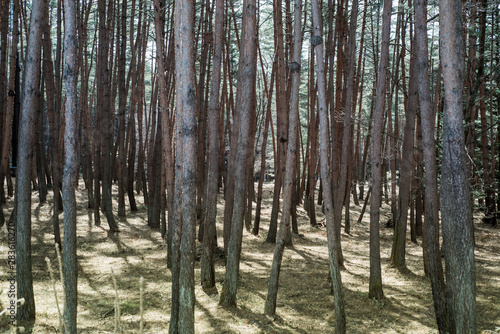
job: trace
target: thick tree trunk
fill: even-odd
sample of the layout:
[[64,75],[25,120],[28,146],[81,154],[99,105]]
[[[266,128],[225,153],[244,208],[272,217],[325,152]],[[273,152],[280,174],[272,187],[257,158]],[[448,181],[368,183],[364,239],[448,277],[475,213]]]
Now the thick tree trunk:
[[64,223],[63,254],[64,270],[65,306],[64,315],[67,326],[68,333],[77,333],[77,254],[76,221],[76,203],[75,188],[77,183],[79,164],[79,156],[77,147],[78,133],[77,84],[77,53],[76,0],[64,0],[65,23],[64,32],[64,58],[65,62],[64,75],[64,83],[66,100],[65,107],[65,125],[64,148],[65,154],[62,195],[63,199],[64,215]]
[[438,327],[440,333],[449,333],[449,328],[445,297],[445,284],[440,252],[439,245],[439,204],[438,197],[437,176],[436,155],[434,134],[435,120],[431,100],[428,67],[427,10],[427,0],[415,0],[415,26],[416,30],[415,34],[418,87],[418,91],[422,129],[422,134],[423,152],[425,168],[425,209],[428,257],[429,265],[429,274],[431,281],[435,311]]
[[449,313],[450,329],[452,333],[473,333],[477,331],[475,270],[474,257],[474,245],[473,224],[466,161],[462,106],[463,96],[463,72],[464,54],[462,12],[462,2],[455,0],[440,0],[440,32],[441,58],[443,69],[444,92],[445,108],[443,118],[443,156],[441,184],[441,206],[446,269],[446,295],[447,309]]
[[317,66],[318,106],[320,133],[319,132],[321,174],[322,188],[324,200],[324,209],[326,218],[329,255],[329,267],[334,295],[335,313],[335,333],[346,333],[346,321],[340,269],[338,265],[336,244],[340,242],[337,238],[334,225],[333,206],[333,197],[330,171],[328,118],[326,107],[326,96],[325,73],[323,50],[323,44],[320,9],[319,4],[317,0],[313,0],[311,4],[313,27],[313,36],[311,40],[316,58]]
[[236,306],[236,297],[241,251],[246,188],[247,180],[245,170],[247,165],[246,161],[248,154],[250,128],[249,128],[251,112],[250,108],[253,106],[254,86],[256,67],[256,4],[255,0],[245,0],[243,6],[242,45],[240,53],[240,63],[242,63],[238,75],[238,85],[240,90],[241,102],[237,107],[235,112],[240,115],[238,142],[236,156],[234,197],[234,206],[231,224],[231,235],[229,240],[227,258],[224,286],[221,294],[220,303],[227,307]]
[[17,189],[16,193],[17,225],[16,257],[17,263],[16,269],[17,281],[17,299],[24,298],[25,303],[17,308],[17,317],[18,325],[31,327],[35,320],[35,305],[33,289],[33,281],[31,251],[31,177],[35,130],[31,128],[35,122],[35,112],[37,108],[40,83],[40,68],[43,24],[48,14],[48,1],[42,0],[34,2],[32,11],[24,71],[23,94],[20,121],[24,126],[20,127],[19,140],[19,156],[17,170]]

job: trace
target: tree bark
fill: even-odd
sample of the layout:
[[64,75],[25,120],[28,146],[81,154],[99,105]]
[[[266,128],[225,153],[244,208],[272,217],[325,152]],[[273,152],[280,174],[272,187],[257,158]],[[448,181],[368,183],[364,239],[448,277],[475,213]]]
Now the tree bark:
[[418,92],[415,54],[411,56],[410,63],[410,74],[409,83],[408,102],[406,106],[406,121],[404,129],[403,147],[400,171],[398,207],[395,223],[393,242],[391,254],[391,264],[395,267],[401,269],[406,268],[406,237],[408,213],[408,209],[410,202],[410,189],[412,181],[412,171],[414,168],[413,160],[414,150],[415,122],[418,105]]
[[383,299],[382,279],[380,257],[380,216],[381,194],[383,164],[382,157],[382,135],[384,114],[387,77],[387,72],[389,59],[390,24],[391,20],[392,4],[391,0],[384,0],[383,12],[382,17],[383,22],[382,27],[382,38],[378,76],[373,124],[372,159],[372,195],[370,205],[370,271],[369,298]]
[[216,238],[216,223],[219,170],[218,162],[220,149],[219,144],[219,125],[220,121],[219,112],[219,107],[220,103],[219,98],[221,72],[223,57],[223,47],[225,11],[224,0],[218,0],[215,4],[215,14],[213,52],[213,68],[210,86],[210,98],[208,104],[208,174],[206,188],[206,206],[207,210],[203,240],[203,250],[201,260],[201,284],[204,289],[210,289],[215,287],[215,268],[213,252],[214,252],[214,238]]
[[250,108],[253,106],[254,84],[256,69],[256,4],[255,0],[245,0],[243,5],[242,44],[240,55],[240,62],[242,65],[239,70],[238,77],[241,99],[241,103],[236,106],[236,112],[240,116],[237,151],[236,156],[234,197],[234,206],[231,224],[231,235],[229,239],[224,286],[221,295],[220,302],[223,306],[230,307],[236,306],[236,296],[241,252],[246,188],[247,181],[245,172],[248,146],[250,146],[249,140],[250,128],[249,128],[251,112]]
[[317,0],[312,0],[311,4],[313,27],[313,31],[312,44],[316,58],[318,97],[318,107],[320,132],[319,141],[320,145],[319,149],[320,153],[321,174],[322,188],[324,200],[324,208],[326,220],[329,255],[329,265],[334,295],[335,313],[335,333],[346,333],[346,320],[340,270],[338,264],[336,250],[336,244],[341,241],[338,240],[335,232],[333,210],[333,197],[330,171],[329,146],[329,138],[328,119],[326,105],[326,91],[322,33],[320,7]]
[[274,166],[275,174],[273,197],[273,202],[268,233],[266,238],[266,242],[274,243],[276,240],[280,202],[280,196],[285,170],[286,147],[288,143],[287,135],[288,131],[288,118],[286,105],[287,105],[286,99],[287,95],[286,78],[283,24],[282,0],[273,0],[273,7],[275,50],[275,54],[277,59],[276,82],[277,128],[277,149]]
[[298,145],[297,145],[299,121],[299,100],[300,80],[302,41],[302,29],[301,25],[302,7],[302,0],[296,0],[294,4],[294,19],[293,58],[290,66],[292,79],[291,90],[289,119],[288,136],[289,142],[287,146],[287,150],[283,191],[283,211],[271,269],[268,291],[265,307],[265,313],[271,316],[275,316],[279,277],[287,235],[289,233],[290,217],[293,201],[293,191],[294,185],[296,160]]
[[449,333],[449,328],[445,297],[445,284],[440,252],[439,245],[439,205],[438,196],[437,177],[436,154],[434,133],[435,121],[431,100],[428,66],[427,10],[427,0],[415,0],[415,34],[416,62],[418,82],[418,91],[422,129],[422,136],[423,152],[425,168],[425,209],[428,257],[429,265],[429,274],[431,281],[435,311],[438,327],[440,333]]
[[470,191],[467,177],[466,154],[464,149],[465,141],[464,137],[462,104],[463,98],[464,52],[462,14],[462,2],[457,0],[440,0],[440,30],[441,60],[443,68],[444,98],[445,106],[443,118],[443,156],[441,186],[441,206],[446,269],[446,295],[447,309],[449,313],[450,329],[452,333],[473,333],[477,332],[475,266],[474,261],[474,245],[473,224],[470,197]]
[[[118,226],[115,220],[112,209],[111,182],[111,172],[109,167],[111,162],[112,128],[110,120],[111,107],[110,67],[108,60],[108,54],[109,40],[108,36],[110,27],[106,23],[106,4],[105,0],[98,0],[99,22],[99,46],[98,67],[99,79],[103,89],[98,89],[98,108],[102,118],[101,130],[101,134],[100,139],[103,140],[96,145],[101,145],[100,156],[101,161],[96,161],[96,163],[102,163],[101,169],[102,173],[102,204],[111,233],[118,231]],[[108,18],[113,14],[108,12]],[[96,188],[100,188],[98,183]]]
[[48,14],[48,1],[40,0],[33,3],[25,62],[23,89],[20,123],[25,125],[20,127],[19,140],[19,156],[17,170],[17,189],[16,194],[17,208],[17,234],[16,251],[17,299],[24,298],[26,302],[17,308],[17,317],[18,325],[30,327],[35,323],[35,305],[33,289],[33,282],[31,248],[31,177],[35,130],[31,128],[35,122],[35,112],[37,108],[40,83],[40,69],[43,23]]
[[75,190],[77,183],[79,164],[79,156],[77,147],[78,135],[78,121],[79,115],[77,107],[77,76],[78,71],[77,66],[77,51],[76,0],[64,0],[65,23],[64,32],[64,81],[66,101],[65,104],[65,122],[64,151],[65,155],[62,192],[64,212],[64,227],[63,250],[65,301],[65,307],[64,314],[68,333],[77,333],[77,328],[77,244],[76,221],[76,201]]

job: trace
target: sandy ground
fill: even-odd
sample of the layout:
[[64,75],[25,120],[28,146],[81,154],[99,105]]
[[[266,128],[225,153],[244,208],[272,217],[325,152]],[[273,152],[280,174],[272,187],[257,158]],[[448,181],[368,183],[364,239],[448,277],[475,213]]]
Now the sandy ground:
[[[199,262],[196,263],[196,333],[334,333],[334,304],[328,279],[328,259],[325,227],[310,227],[306,212],[299,207],[299,235],[294,235],[293,247],[286,248],[281,272],[278,299],[277,315],[274,319],[263,314],[271,263],[275,245],[265,242],[271,207],[272,184],[265,184],[260,235],[256,237],[244,230],[237,309],[227,310],[218,305],[219,295],[206,295],[199,284]],[[86,194],[82,185],[78,191],[78,258],[79,264],[78,333],[115,333],[115,292],[113,288],[112,271],[116,277],[120,304],[121,322],[124,333],[139,333],[140,311],[139,278],[144,276],[144,333],[168,333],[171,298],[171,277],[166,265],[166,249],[158,230],[151,230],[146,223],[147,212],[141,196],[137,197],[139,212],[127,214],[126,219],[118,219],[120,233],[108,234],[105,218],[101,227],[95,226],[87,206]],[[392,229],[381,228],[381,247],[384,300],[368,299],[369,261],[369,207],[361,223],[356,223],[361,207],[351,205],[352,235],[342,234],[342,245],[346,268],[342,273],[346,307],[348,333],[437,333],[435,322],[429,279],[424,276],[421,246],[407,241],[407,260],[408,270],[403,273],[391,267],[389,261],[392,239]],[[33,333],[59,333],[59,323],[55,298],[45,259],[51,259],[53,268],[58,275],[57,258],[53,243],[50,196],[48,203],[39,204],[36,191],[33,195],[33,265],[37,319]],[[478,328],[480,333],[500,333],[500,230],[481,224],[479,213],[475,219]],[[6,271],[7,234],[4,226],[0,232],[0,289],[7,290]],[[225,271],[223,259],[218,259],[216,266],[217,290],[221,291]],[[223,201],[219,198],[218,235],[221,246]],[[60,280],[56,282],[59,301],[63,300]],[[4,306],[8,300],[5,293],[0,296],[0,300]],[[388,206],[384,204],[381,219],[387,214]],[[6,213],[12,208],[12,200],[8,201]],[[325,219],[318,210],[319,222]]]

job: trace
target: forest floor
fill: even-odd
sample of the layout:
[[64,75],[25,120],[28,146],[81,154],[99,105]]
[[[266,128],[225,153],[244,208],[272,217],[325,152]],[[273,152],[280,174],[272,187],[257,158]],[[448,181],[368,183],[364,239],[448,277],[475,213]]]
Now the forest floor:
[[[271,209],[272,184],[265,184],[260,235],[255,236],[244,230],[237,309],[226,309],[218,305],[219,294],[207,295],[199,284],[199,262],[196,262],[196,304],[195,317],[197,333],[334,333],[334,310],[328,275],[328,257],[325,227],[311,227],[305,211],[300,207],[298,213],[300,234],[293,237],[293,247],[286,248],[281,271],[278,298],[277,316],[273,318],[264,315],[264,306],[267,293],[268,279],[275,245],[265,242]],[[77,194],[79,208],[78,219],[78,333],[115,333],[114,294],[112,271],[116,277],[123,333],[139,333],[140,313],[139,278],[144,276],[144,333],[168,333],[171,298],[171,276],[166,264],[166,248],[158,230],[152,230],[147,225],[147,211],[142,198],[137,196],[139,211],[134,213],[128,212],[126,219],[118,219],[120,233],[109,234],[104,218],[101,227],[94,226],[87,205],[86,193],[81,184]],[[342,245],[346,269],[342,272],[348,333],[437,333],[429,278],[424,276],[421,245],[407,242],[407,271],[401,272],[391,267],[389,260],[392,242],[392,229],[381,228],[381,247],[384,300],[368,299],[369,265],[369,207],[361,223],[356,223],[362,207],[351,205],[352,228],[350,236],[342,232]],[[39,205],[38,194],[33,193],[33,263],[34,285],[37,318],[33,333],[58,333],[59,322],[54,293],[45,258],[49,258],[58,276],[57,258],[53,243],[50,201]],[[479,212],[475,219],[478,329],[480,333],[500,333],[500,229],[492,229],[481,222]],[[0,233],[0,289],[7,290],[6,260],[7,234],[4,226]],[[223,259],[217,259],[216,268],[217,291],[221,291],[225,271]],[[219,198],[218,241],[221,246],[223,201]],[[384,203],[381,216],[382,223],[387,220],[389,207]],[[60,280],[56,282],[59,301],[63,300]],[[0,297],[3,306],[8,302],[4,292]],[[318,222],[324,222],[324,216],[318,211]]]

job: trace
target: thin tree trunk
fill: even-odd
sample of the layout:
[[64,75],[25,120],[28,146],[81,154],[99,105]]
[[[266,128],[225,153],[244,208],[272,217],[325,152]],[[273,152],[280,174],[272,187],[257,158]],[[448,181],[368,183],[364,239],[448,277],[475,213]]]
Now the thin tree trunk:
[[[46,158],[44,140],[44,101],[43,94],[41,93],[39,95],[39,102],[35,118],[35,122],[34,126],[36,130],[36,143],[35,147],[36,163],[36,169],[38,178],[39,192],[39,197],[40,203],[45,203],[48,191],[47,189],[46,174],[45,168],[46,164]],[[44,86],[43,78],[42,77],[40,91],[43,92]],[[3,211],[0,210],[1,220],[3,220]]]
[[126,33],[127,5],[126,0],[122,0],[121,13],[118,27],[119,35],[119,42],[117,39],[117,44],[118,48],[117,52],[118,62],[118,135],[117,135],[115,148],[118,154],[117,159],[118,192],[118,217],[126,217],[125,204],[125,197],[126,187],[125,183],[126,167],[125,138],[125,120],[127,96],[125,68],[126,64]]
[[302,4],[302,0],[296,0],[294,4],[294,18],[293,57],[291,65],[292,86],[291,89],[288,137],[289,141],[287,148],[283,193],[283,211],[271,269],[268,291],[265,307],[265,313],[271,316],[276,315],[276,307],[279,277],[287,235],[289,233],[290,217],[293,201],[292,197],[294,185],[296,159],[297,153],[297,143],[299,127],[299,100],[300,80],[302,41],[302,30],[301,26]]
[[207,210],[203,240],[203,248],[201,260],[201,284],[204,289],[211,289],[215,287],[215,268],[213,252],[214,252],[214,238],[216,238],[216,223],[219,170],[218,162],[220,149],[219,144],[219,107],[220,103],[219,98],[221,72],[223,57],[223,47],[225,11],[223,0],[218,0],[215,5],[214,41],[213,42],[213,70],[210,85],[210,98],[208,104],[208,174],[206,188],[206,206]]
[[[9,78],[8,89],[7,106],[5,118],[5,122],[3,124],[2,137],[2,153],[0,171],[0,185],[3,190],[3,188],[5,178],[6,176],[8,181],[10,179],[9,162],[9,158],[13,136],[14,109],[16,96],[20,97],[20,91],[16,89],[16,77],[20,69],[18,65],[18,58],[19,54],[17,47],[19,36],[19,0],[14,0],[13,27],[13,32],[10,59]],[[13,149],[12,154],[14,159],[15,153]]]
[[406,106],[406,121],[404,131],[402,158],[400,170],[398,206],[395,224],[393,242],[391,254],[391,264],[395,267],[401,269],[406,268],[406,235],[407,227],[408,209],[410,202],[410,191],[412,180],[412,171],[414,168],[413,160],[414,150],[415,126],[415,122],[418,105],[418,92],[415,54],[411,56],[410,63],[410,70],[408,102]]
[[[115,221],[112,209],[111,184],[111,172],[109,167],[111,162],[112,128],[110,118],[111,109],[110,108],[111,99],[110,76],[110,70],[108,60],[108,54],[109,40],[108,35],[110,27],[106,23],[106,5],[105,0],[98,0],[99,22],[99,41],[98,72],[100,76],[99,80],[103,88],[98,90],[98,106],[101,110],[102,124],[100,124],[101,130],[101,142],[97,144],[101,146],[103,155],[101,163],[103,164],[100,168],[102,172],[102,205],[105,212],[109,227],[111,232],[118,231],[118,226]],[[108,16],[113,15],[108,9]],[[96,188],[100,187],[98,183]]]
[[392,4],[392,0],[384,0],[383,12],[382,37],[382,41],[378,71],[378,77],[373,125],[372,162],[372,195],[370,205],[370,271],[369,298],[383,299],[382,278],[380,256],[380,218],[381,192],[383,163],[381,145],[382,147],[382,136],[385,101],[387,70],[389,63],[389,45]]
[[480,28],[479,49],[480,59],[479,57],[478,74],[478,80],[480,80],[479,91],[479,105],[481,121],[481,151],[482,157],[483,179],[485,198],[485,216],[483,220],[485,222],[492,225],[496,225],[496,212],[494,197],[494,181],[492,182],[489,154],[488,151],[488,126],[486,112],[486,97],[485,58],[486,19],[487,5],[487,0],[481,0]]
[[[337,194],[335,197],[334,210],[334,218],[336,227],[337,239],[339,241],[336,245],[337,248],[336,253],[338,257],[337,259],[339,266],[343,266],[343,261],[342,250],[340,240],[340,232],[342,216],[342,211],[345,201],[348,178],[348,167],[349,163],[352,159],[352,121],[351,117],[352,113],[354,94],[354,88],[356,64],[356,32],[358,9],[358,1],[354,0],[352,4],[349,41],[349,55],[347,79],[347,88],[345,100],[343,131],[341,154],[341,162],[339,180]],[[351,197],[348,191],[347,196]],[[346,225],[349,223],[346,221]]]
[[[273,68],[271,74],[271,78],[269,88],[267,94],[267,99],[265,120],[262,143],[261,150],[261,162],[258,187],[257,192],[257,199],[256,206],[255,219],[252,232],[254,235],[258,235],[260,226],[261,207],[262,203],[263,184],[265,176],[266,164],[266,149],[268,137],[268,132],[270,124],[272,127],[272,119],[271,110],[273,89],[275,74],[276,62],[273,62]],[[265,75],[264,77],[264,85],[266,84]]]
[[268,233],[266,238],[266,242],[274,243],[276,240],[279,210],[280,206],[280,196],[285,170],[286,147],[288,142],[287,136],[288,130],[288,121],[286,97],[287,96],[285,60],[283,25],[282,0],[273,0],[274,31],[275,47],[275,54],[277,59],[276,80],[276,94],[277,116],[277,156],[275,156],[274,171],[275,169],[275,180],[273,195],[273,202]]

